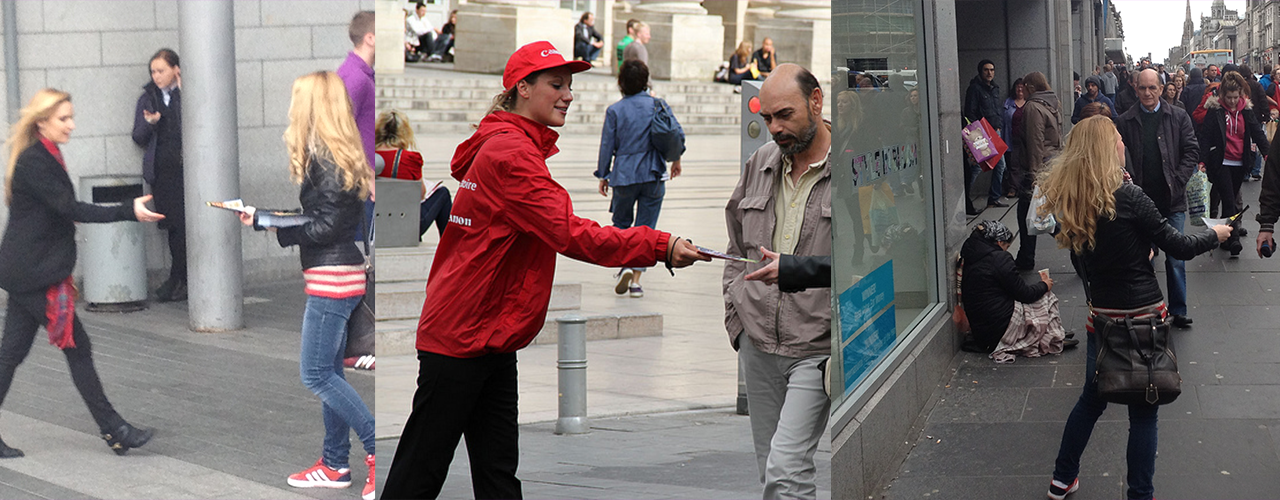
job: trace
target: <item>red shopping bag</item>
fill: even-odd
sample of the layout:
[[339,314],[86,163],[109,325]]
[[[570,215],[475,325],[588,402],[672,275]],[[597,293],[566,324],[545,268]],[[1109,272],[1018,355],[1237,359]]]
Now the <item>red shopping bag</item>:
[[1008,147],[987,121],[984,117],[976,122],[969,123],[962,131],[964,143],[974,160],[981,165],[984,171],[993,169],[1000,160]]

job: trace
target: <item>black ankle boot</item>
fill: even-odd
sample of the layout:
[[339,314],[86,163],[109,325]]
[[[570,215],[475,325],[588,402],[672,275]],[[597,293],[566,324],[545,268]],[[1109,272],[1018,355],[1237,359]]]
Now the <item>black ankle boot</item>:
[[0,441],[0,458],[13,458],[22,457],[25,455],[23,451],[19,449],[10,447],[1,440]]
[[180,278],[175,280],[175,284],[172,291],[169,296],[171,301],[184,301],[188,299],[187,288],[187,282],[185,278]]
[[126,423],[110,432],[102,435],[103,439],[107,442],[108,446],[118,455],[124,456],[128,450],[132,448],[137,448],[146,444],[154,436],[154,430],[148,429],[140,429]]
[[170,277],[155,291],[157,302],[169,302],[173,300],[172,297],[176,285],[174,277]]

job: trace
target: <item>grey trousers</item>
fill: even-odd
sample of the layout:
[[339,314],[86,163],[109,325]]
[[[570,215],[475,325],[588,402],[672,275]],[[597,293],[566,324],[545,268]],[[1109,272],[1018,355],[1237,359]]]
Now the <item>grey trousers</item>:
[[795,358],[761,353],[744,334],[739,341],[739,355],[746,382],[749,413],[760,477],[764,487],[763,496],[764,500],[783,499],[815,499],[816,495],[814,456],[828,420],[830,400],[823,390],[822,372],[817,365],[829,356],[825,355],[806,358]]

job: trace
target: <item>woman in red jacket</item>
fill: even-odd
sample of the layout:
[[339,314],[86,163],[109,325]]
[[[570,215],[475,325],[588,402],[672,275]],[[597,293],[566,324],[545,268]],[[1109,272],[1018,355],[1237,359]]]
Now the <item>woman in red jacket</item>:
[[465,434],[476,498],[521,498],[520,481],[515,477],[518,455],[516,351],[532,342],[544,323],[552,287],[557,253],[607,267],[649,267],[662,259],[670,267],[685,267],[697,260],[706,260],[689,241],[644,226],[621,230],[575,216],[568,192],[552,179],[544,160],[556,153],[557,133],[548,128],[563,126],[572,99],[572,74],[590,69],[590,63],[568,60],[548,42],[534,42],[518,49],[507,62],[503,76],[504,90],[473,136],[459,146],[451,163],[453,176],[460,181],[450,221],[440,241],[429,279],[417,334],[420,368],[417,390],[381,498],[435,498],[439,493],[460,438]]

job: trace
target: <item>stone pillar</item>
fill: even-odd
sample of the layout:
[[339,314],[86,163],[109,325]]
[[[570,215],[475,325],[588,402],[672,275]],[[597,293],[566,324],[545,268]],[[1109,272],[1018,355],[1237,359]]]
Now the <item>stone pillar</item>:
[[[706,48],[723,46],[724,27],[720,16],[708,15],[697,0],[645,0],[636,5],[632,17],[650,25],[651,39],[647,46],[651,77],[655,80],[691,80],[710,81],[722,60],[719,54]],[[614,27],[620,31],[620,36],[625,36],[625,18],[621,24]]]
[[455,51],[455,70],[462,71],[500,74],[503,70],[507,60],[519,47],[532,42],[545,40],[551,43],[568,59],[572,59],[573,49],[573,27],[577,21],[571,10],[559,8],[559,0],[473,0],[459,7]]
[[753,47],[758,48],[761,37],[756,37],[756,28],[761,20],[774,18],[775,13],[780,7],[780,0],[749,0],[744,22],[744,39],[753,42]]
[[404,70],[405,12],[402,6],[403,2],[396,0],[375,0],[374,9],[376,17],[375,22],[375,30],[377,39],[382,41],[376,44],[375,74],[401,74]]
[[702,3],[710,14],[721,16],[724,26],[725,34],[722,55],[723,59],[728,60],[730,56],[744,38],[746,26],[746,17],[748,0],[709,0]]
[[821,0],[781,0],[779,9],[772,19],[760,19],[756,27],[756,39],[754,45],[758,48],[765,37],[772,38],[779,63],[796,63],[808,69],[822,82],[831,82],[831,12],[829,3]]
[[611,67],[616,67],[615,60],[615,53],[616,41],[611,45],[609,41],[613,39],[615,11],[614,12],[615,0],[594,0],[593,4],[595,10],[592,11],[596,16],[595,27],[603,38],[604,45],[601,50],[601,54],[597,60],[603,63],[606,68]]

